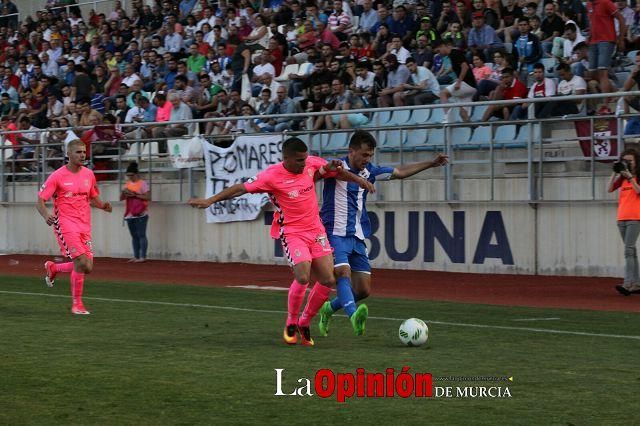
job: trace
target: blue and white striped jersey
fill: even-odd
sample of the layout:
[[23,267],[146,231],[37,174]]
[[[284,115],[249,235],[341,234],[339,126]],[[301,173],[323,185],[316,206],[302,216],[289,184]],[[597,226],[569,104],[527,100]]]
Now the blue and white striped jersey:
[[[371,235],[371,228],[365,205],[368,191],[360,187],[356,183],[341,181],[334,178],[325,179],[323,193],[323,200],[320,215],[328,235],[345,236],[354,236],[362,240]],[[357,174],[373,183],[377,180],[389,180],[395,168],[377,166],[370,163],[360,172],[350,169],[347,156],[340,159],[343,163],[345,169]]]

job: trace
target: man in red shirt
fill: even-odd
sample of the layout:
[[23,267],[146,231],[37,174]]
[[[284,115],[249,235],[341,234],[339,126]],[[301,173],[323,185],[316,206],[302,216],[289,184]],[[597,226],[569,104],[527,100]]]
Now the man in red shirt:
[[[611,0],[589,0],[586,5],[591,26],[589,41],[589,70],[593,72],[597,70],[596,78],[599,82],[600,88],[602,92],[610,92],[614,91],[609,80],[608,71],[611,65],[612,57],[616,43],[620,52],[624,51],[624,42],[627,31],[626,25],[623,17],[615,5]],[[617,36],[613,19],[617,19],[619,24],[619,33]]]
[[[527,87],[515,77],[513,68],[507,67],[501,71],[501,82],[495,91],[493,100],[504,100],[523,99],[527,97]],[[493,116],[502,119],[508,120],[512,112],[516,106],[514,103],[509,105],[493,105],[489,106],[482,117],[482,122],[487,121]]]

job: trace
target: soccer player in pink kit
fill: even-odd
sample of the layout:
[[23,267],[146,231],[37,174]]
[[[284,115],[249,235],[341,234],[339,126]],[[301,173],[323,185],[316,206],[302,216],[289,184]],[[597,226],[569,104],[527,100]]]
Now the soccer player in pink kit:
[[[310,322],[325,301],[335,283],[333,268],[332,249],[328,241],[325,229],[320,220],[314,177],[330,177],[355,182],[370,191],[375,189],[370,182],[352,173],[342,170],[341,162],[336,160],[329,163],[321,158],[308,155],[307,147],[301,139],[293,137],[285,141],[282,148],[283,162],[271,166],[246,182],[234,185],[207,199],[193,199],[188,202],[193,207],[206,208],[215,203],[240,196],[246,193],[268,193],[275,210],[271,231],[271,237],[280,239],[288,262],[293,266],[294,280],[290,287],[288,297],[288,314],[283,336],[285,342],[292,345],[297,343],[299,332],[303,346],[314,346],[309,329]],[[313,287],[309,295],[303,312],[298,317],[312,272],[318,280]]]
[[[38,194],[37,210],[49,226],[53,225],[55,235],[63,255],[73,260],[65,263],[45,262],[46,275],[45,282],[51,288],[58,272],[71,272],[71,277],[72,313],[78,315],[89,315],[83,304],[82,298],[85,275],[91,273],[93,266],[93,259],[91,235],[91,205],[110,213],[112,209],[111,204],[100,199],[94,173],[83,165],[86,158],[86,146],[81,140],[77,139],[70,142],[67,148],[68,164],[58,169],[48,177]],[[48,210],[46,203],[52,196],[54,200],[54,208],[52,213]]]

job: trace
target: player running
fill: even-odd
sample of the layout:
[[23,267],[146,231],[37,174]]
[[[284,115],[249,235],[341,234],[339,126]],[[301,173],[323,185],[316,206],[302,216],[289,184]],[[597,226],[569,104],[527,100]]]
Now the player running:
[[[268,193],[275,210],[271,231],[271,237],[280,239],[286,258],[293,268],[294,279],[288,292],[288,314],[283,334],[283,338],[286,343],[292,345],[297,343],[299,332],[302,346],[314,346],[309,329],[311,319],[317,314],[318,310],[327,299],[335,280],[333,271],[332,252],[325,229],[320,220],[315,185],[315,178],[335,177],[339,179],[345,179],[370,191],[374,190],[373,184],[357,175],[342,170],[340,161],[335,160],[330,163],[318,157],[308,155],[307,147],[301,139],[293,137],[286,140],[282,148],[283,162],[269,167],[247,182],[236,184],[207,199],[193,199],[188,202],[192,207],[207,208],[217,202],[240,196],[246,193]],[[298,316],[309,283],[311,271],[318,280],[312,288],[302,314]]]
[[[90,274],[93,268],[93,257],[91,233],[91,205],[110,213],[112,209],[111,204],[100,199],[94,173],[83,165],[86,159],[86,146],[81,140],[75,139],[70,142],[67,148],[69,163],[53,172],[42,186],[38,195],[37,210],[49,226],[53,225],[55,234],[61,253],[73,261],[64,263],[45,262],[45,268],[46,272],[45,281],[49,288],[53,286],[56,275],[62,272],[66,273],[70,272],[71,276],[72,314],[81,315],[86,315],[90,314],[83,305],[82,297],[85,274]],[[50,212],[45,203],[53,196],[54,210]]]
[[[324,185],[321,218],[327,232],[330,243],[334,250],[334,262],[337,291],[337,297],[323,305],[320,311],[319,331],[321,336],[328,336],[330,317],[342,307],[350,319],[356,336],[364,334],[368,308],[364,303],[357,306],[356,302],[369,296],[371,284],[371,269],[364,239],[370,236],[371,228],[366,209],[367,190],[347,182],[327,178]],[[341,159],[344,169],[365,179],[372,184],[377,180],[404,179],[427,169],[447,164],[449,158],[439,153],[433,160],[403,165],[396,168],[377,166],[371,163],[376,145],[376,140],[369,132],[358,130],[351,136],[348,155]]]

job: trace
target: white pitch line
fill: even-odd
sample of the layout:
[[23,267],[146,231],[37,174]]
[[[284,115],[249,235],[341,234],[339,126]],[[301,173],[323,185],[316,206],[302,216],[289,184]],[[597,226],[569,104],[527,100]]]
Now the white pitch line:
[[[596,337],[640,340],[640,336],[582,332],[576,331],[548,329],[543,329],[524,327],[505,326],[493,325],[439,321],[426,320],[427,323],[449,326],[504,330],[523,331],[541,333]],[[262,313],[285,314],[287,311],[244,308],[225,306],[183,303],[140,300],[119,299],[95,297],[84,297],[85,300],[91,300],[111,302],[133,303],[166,306],[199,308]],[[6,291],[0,290],[0,294],[7,294],[31,296],[39,296],[61,298],[68,298],[71,296],[53,294],[41,293]],[[387,321],[402,322],[406,318],[381,317],[369,316],[368,319]]]
[[510,320],[512,321],[547,321],[560,320],[560,318],[556,317],[549,317],[547,318],[529,318],[515,319]]

